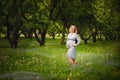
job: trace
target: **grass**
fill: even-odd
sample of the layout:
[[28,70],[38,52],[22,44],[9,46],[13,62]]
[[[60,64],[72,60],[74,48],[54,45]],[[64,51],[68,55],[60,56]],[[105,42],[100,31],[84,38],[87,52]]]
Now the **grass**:
[[60,39],[53,40],[47,37],[46,44],[47,45],[40,47],[34,38],[31,42],[29,39],[24,38],[20,38],[19,42],[18,47],[17,49],[11,49],[9,44],[6,39],[1,38],[0,41],[0,74],[2,74],[16,72],[22,71],[35,72],[41,75],[47,80],[120,80],[120,76],[119,78],[120,72],[120,56],[119,52],[120,48],[120,42],[118,41],[106,41],[94,43],[90,42],[88,44],[84,44],[82,41],[80,45],[76,47],[77,52],[76,61],[77,65],[71,72],[70,67],[70,66],[68,63],[66,56],[67,48],[66,49],[65,45],[60,45]]

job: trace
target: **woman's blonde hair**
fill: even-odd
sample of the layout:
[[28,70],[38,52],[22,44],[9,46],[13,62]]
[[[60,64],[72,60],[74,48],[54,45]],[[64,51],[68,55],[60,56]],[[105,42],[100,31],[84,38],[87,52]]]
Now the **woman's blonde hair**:
[[77,33],[77,27],[75,25],[71,25],[69,29],[69,32],[72,32],[72,28],[74,28],[75,32],[74,30],[74,33]]

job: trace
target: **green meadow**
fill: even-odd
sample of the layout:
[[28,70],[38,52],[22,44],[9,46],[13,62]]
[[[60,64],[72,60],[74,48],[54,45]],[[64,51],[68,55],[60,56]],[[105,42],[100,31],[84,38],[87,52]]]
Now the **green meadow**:
[[[77,54],[76,57],[76,65],[71,71],[71,67],[67,60],[66,53],[67,53],[67,49],[65,45],[61,45],[60,43],[60,39],[58,38],[57,38],[54,40],[50,38],[48,38],[47,37],[45,46],[41,46],[41,48],[35,39],[31,40],[25,38],[21,38],[19,39],[19,43],[17,49],[11,49],[9,44],[7,40],[3,38],[0,38],[0,75],[7,74],[11,74],[15,72],[33,72],[38,74],[44,78],[44,80],[120,80],[120,44],[119,40],[111,41],[105,41],[93,43],[92,41],[89,41],[88,44],[84,44],[82,40],[80,44],[80,45],[76,47]],[[18,80],[15,78],[0,78],[0,80]],[[34,80],[36,79],[31,79]]]

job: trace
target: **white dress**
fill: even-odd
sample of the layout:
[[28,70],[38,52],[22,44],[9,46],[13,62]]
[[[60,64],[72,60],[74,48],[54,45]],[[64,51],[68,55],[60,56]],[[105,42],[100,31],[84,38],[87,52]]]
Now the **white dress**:
[[[69,33],[67,39],[66,45],[68,48],[67,57],[70,58],[75,59],[76,57],[76,50],[75,46],[72,45],[75,44],[76,44],[76,47],[80,42],[81,41],[79,36],[75,33]],[[75,39],[77,39],[77,43],[75,43]]]

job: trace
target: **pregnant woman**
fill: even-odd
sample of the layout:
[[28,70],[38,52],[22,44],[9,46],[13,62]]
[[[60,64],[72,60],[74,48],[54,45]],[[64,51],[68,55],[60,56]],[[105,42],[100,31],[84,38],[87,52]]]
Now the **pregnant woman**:
[[68,49],[67,56],[68,60],[70,63],[71,64],[75,64],[76,52],[76,48],[75,48],[80,42],[81,41],[79,36],[77,34],[77,27],[75,25],[71,25],[69,29],[69,33],[67,39],[66,46]]

